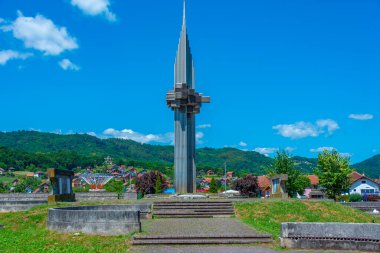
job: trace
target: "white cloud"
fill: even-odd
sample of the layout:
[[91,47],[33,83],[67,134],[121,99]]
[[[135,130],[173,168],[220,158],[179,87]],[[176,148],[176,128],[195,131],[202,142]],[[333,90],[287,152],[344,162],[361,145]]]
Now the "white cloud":
[[202,140],[204,136],[204,133],[202,132],[196,132],[196,143],[198,144],[202,144],[205,142]]
[[287,147],[286,146],[285,151],[290,152],[292,152],[296,150],[298,148],[292,147]]
[[271,154],[275,153],[278,149],[279,148],[271,148],[257,147],[259,148],[255,148],[253,151],[257,152],[263,155],[268,156]]
[[203,125],[198,125],[197,128],[200,129],[210,128],[213,126],[210,124],[201,124]]
[[349,158],[353,156],[351,153],[340,153],[341,156]]
[[98,135],[94,132],[89,132],[86,134],[92,136],[96,137]]
[[79,71],[80,69],[77,65],[73,63],[68,59],[64,59],[58,62],[58,63],[61,68],[65,70],[68,70]]
[[318,147],[320,148],[310,149],[310,152],[315,153],[322,152],[326,150],[327,151],[332,151],[336,149],[333,147]]
[[293,124],[282,124],[274,126],[273,125],[273,129],[277,131],[281,136],[293,139],[299,139],[309,137],[316,137],[321,134],[326,133],[329,135],[333,134],[333,132],[340,128],[339,126],[334,120],[328,119],[317,120],[313,125],[313,123],[301,121],[302,122],[297,122]]
[[22,60],[26,59],[31,56],[33,55],[29,53],[21,53],[16,51],[10,50],[2,50],[4,51],[0,51],[0,65],[5,65],[9,60],[18,59],[22,59]]
[[106,137],[113,138],[127,139],[137,141],[135,142],[146,143],[154,142],[161,143],[172,143],[174,137],[173,133],[169,133],[162,135],[147,134],[147,135],[136,132],[130,129],[118,130],[112,129],[114,128],[108,128],[110,129],[106,129],[103,133]]
[[370,114],[350,114],[349,117],[350,119],[361,120],[370,120],[374,118],[374,115]]
[[116,15],[109,10],[110,3],[109,0],[71,0],[71,5],[75,6],[82,10],[85,14],[92,16],[100,15],[104,15],[109,21],[116,21]]
[[248,145],[248,144],[242,141],[240,141],[239,146],[243,147],[247,147]]
[[36,15],[36,17],[24,17],[22,13],[18,10],[18,18],[9,25],[4,26],[0,27],[1,30],[6,31],[12,31],[14,37],[24,42],[25,47],[35,49],[44,52],[45,55],[58,55],[67,50],[72,50],[78,48],[75,38],[71,37],[68,33],[65,27],[60,27],[55,25],[52,20],[48,19],[41,15]]

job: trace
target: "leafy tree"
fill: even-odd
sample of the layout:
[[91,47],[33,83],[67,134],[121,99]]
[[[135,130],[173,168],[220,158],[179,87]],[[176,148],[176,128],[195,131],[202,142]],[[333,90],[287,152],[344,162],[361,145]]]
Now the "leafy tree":
[[9,188],[8,187],[4,182],[0,182],[0,193],[5,193],[9,192]]
[[347,192],[350,186],[349,175],[352,171],[349,166],[350,162],[349,158],[341,155],[338,151],[334,150],[330,152],[326,150],[318,155],[318,162],[317,167],[315,171],[319,178],[319,184],[325,188],[326,195],[330,198],[334,198],[344,192]]
[[256,196],[259,188],[258,184],[258,180],[257,177],[256,177],[251,174],[248,175],[244,177],[245,178],[235,180],[233,184],[232,189],[238,191],[243,195],[248,196]]
[[105,185],[105,189],[107,192],[111,192],[122,193],[123,191],[123,187],[124,181],[122,180],[117,181],[114,179],[113,178],[110,182]]
[[36,179],[38,178],[31,177],[27,177],[29,178],[23,179],[15,186],[14,191],[14,192],[18,193],[22,193],[26,192],[27,188],[32,188],[30,189],[35,190],[40,184],[40,180]]
[[156,181],[161,179],[162,190],[164,190],[168,187],[164,183],[162,174],[160,172],[151,170],[143,175],[139,178],[137,179],[136,183],[136,187],[137,191],[142,193],[143,195],[148,194],[154,194],[155,192]]
[[273,165],[267,168],[269,175],[282,174],[288,174],[288,179],[285,185],[289,196],[294,197],[297,193],[303,195],[305,187],[310,186],[310,180],[306,177],[301,174],[300,170],[297,169],[294,161],[286,150],[279,150],[276,154]]
[[214,177],[211,179],[209,191],[211,193],[216,193],[218,192],[218,188],[217,183]]

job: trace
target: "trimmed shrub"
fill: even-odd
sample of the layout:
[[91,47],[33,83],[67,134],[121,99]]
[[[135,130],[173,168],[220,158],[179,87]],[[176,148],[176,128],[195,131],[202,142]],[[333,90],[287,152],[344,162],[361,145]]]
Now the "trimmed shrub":
[[352,202],[359,202],[363,200],[362,197],[362,195],[360,194],[351,194],[349,197],[349,201]]

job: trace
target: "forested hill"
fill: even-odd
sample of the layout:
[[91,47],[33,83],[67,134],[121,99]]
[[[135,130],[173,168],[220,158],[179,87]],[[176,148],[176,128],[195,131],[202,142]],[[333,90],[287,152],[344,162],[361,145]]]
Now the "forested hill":
[[[169,146],[141,144],[131,140],[113,139],[100,139],[96,137],[84,134],[61,135],[57,134],[32,131],[18,131],[16,132],[0,133],[0,147],[5,147],[0,149],[0,167],[14,167],[18,169],[23,169],[31,164],[35,165],[43,169],[51,167],[71,169],[77,167],[100,165],[103,161],[103,157],[112,156],[115,163],[124,162],[132,165],[137,164],[148,168],[146,169],[157,168],[164,170],[169,171],[173,165],[173,147]],[[197,150],[197,165],[198,169],[218,169],[222,173],[225,160],[229,169],[234,171],[239,174],[243,174],[249,172],[258,175],[265,173],[265,168],[273,162],[273,159],[265,156],[253,151],[244,151],[232,148],[223,148],[219,149],[211,148],[202,148]],[[360,172],[365,171],[367,175],[373,178],[379,177],[380,173],[380,156],[376,156],[352,167],[358,168]],[[316,165],[317,159],[311,158],[307,158],[295,156],[293,158],[297,166],[305,173],[310,173]]]
[[375,178],[375,179],[380,177],[380,155],[376,155],[372,157],[359,163],[353,165],[352,167],[356,169],[359,173],[366,173],[364,174],[371,178]]
[[[84,134],[62,135],[50,133],[45,133],[33,131],[18,131],[16,132],[0,133],[0,147],[4,147],[0,152],[11,154],[13,158],[19,155],[24,159],[18,159],[19,167],[34,161],[36,165],[43,167],[49,159],[48,164],[61,164],[66,161],[63,166],[73,167],[73,165],[82,166],[93,163],[101,163],[102,158],[109,156],[113,157],[115,162],[121,159],[129,163],[134,162],[152,167],[156,166],[160,167],[173,165],[174,150],[172,146],[168,146],[141,144],[131,140],[113,139],[100,139],[96,137]],[[230,148],[215,149],[211,148],[203,148],[197,150],[197,158],[198,168],[211,169],[224,168],[224,162],[227,161],[229,169],[243,173],[246,172],[252,172],[258,174],[264,173],[264,168],[272,163],[272,159],[253,151],[245,152],[238,149]],[[1,161],[4,167],[9,166],[18,166],[15,160],[12,164],[16,165],[10,165],[11,159],[7,159],[7,163]],[[0,159],[4,159],[4,155],[0,155]],[[43,158],[42,162],[36,161]],[[58,161],[58,157],[64,157]],[[78,161],[76,165],[75,160]]]

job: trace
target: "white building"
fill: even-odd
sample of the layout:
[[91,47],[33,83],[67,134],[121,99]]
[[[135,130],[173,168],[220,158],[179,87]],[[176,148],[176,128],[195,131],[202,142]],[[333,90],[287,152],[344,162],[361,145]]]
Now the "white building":
[[[352,178],[351,183],[352,181],[349,192],[351,194],[380,194],[380,185],[371,179],[368,178],[364,175],[362,175],[356,172],[355,172],[351,174]],[[354,174],[356,175],[352,175],[352,174]]]

